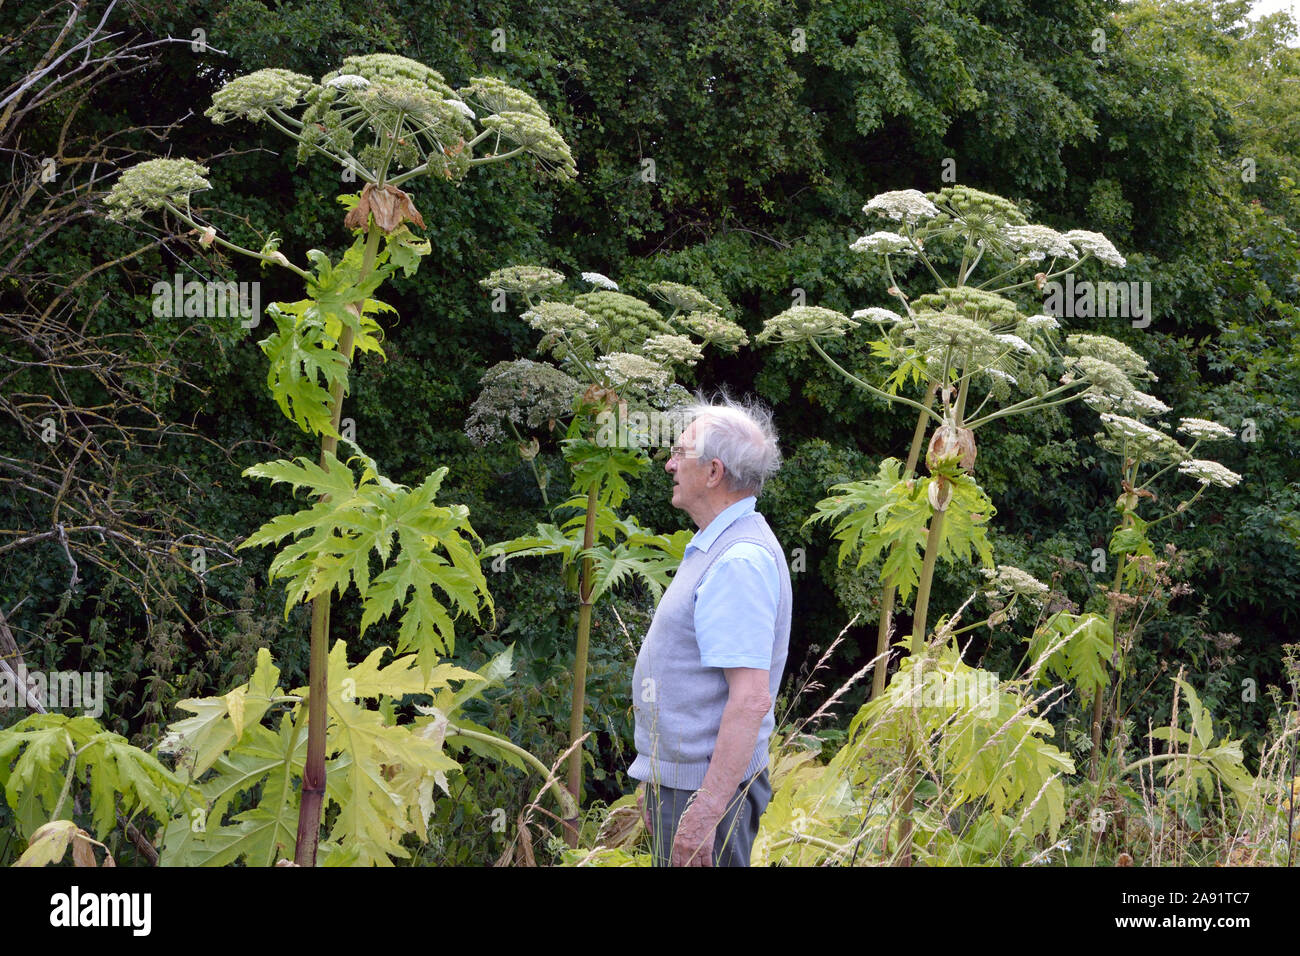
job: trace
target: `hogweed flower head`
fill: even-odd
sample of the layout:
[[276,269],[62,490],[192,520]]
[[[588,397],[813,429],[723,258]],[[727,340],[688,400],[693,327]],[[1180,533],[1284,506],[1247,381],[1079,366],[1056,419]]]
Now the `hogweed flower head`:
[[580,294],[574,298],[573,304],[593,317],[601,326],[600,337],[603,350],[613,352],[632,352],[639,348],[646,339],[655,334],[673,332],[661,314],[645,301],[623,293],[602,290]]
[[961,185],[954,185],[926,195],[941,209],[941,215],[930,225],[961,230],[967,229],[982,237],[998,236],[1006,226],[1025,225],[1027,220],[1015,203],[998,195]]
[[517,265],[493,271],[489,276],[479,282],[480,286],[488,290],[501,290],[507,293],[531,296],[539,294],[564,283],[565,279],[563,274],[549,268],[525,265]]
[[1062,234],[1046,226],[1032,224],[1020,226],[1009,226],[1003,230],[1002,239],[1005,245],[1030,261],[1040,261],[1047,257],[1076,259],[1080,257],[1072,243]]
[[223,124],[234,118],[243,118],[255,123],[265,119],[269,110],[276,108],[286,110],[297,106],[314,84],[310,77],[283,69],[271,68],[256,71],[233,79],[213,94],[212,105],[205,113],[214,123]]
[[916,255],[918,251],[917,246],[905,236],[893,232],[879,231],[861,237],[850,244],[850,248],[853,252],[880,254],[899,254]]
[[697,311],[681,314],[676,319],[682,326],[702,339],[706,344],[710,344],[729,351],[736,351],[740,346],[748,344],[748,337],[743,328],[717,311]]
[[756,340],[760,343],[789,343],[802,342],[817,338],[843,336],[848,329],[855,328],[860,324],[837,311],[817,306],[794,306],[766,321]]
[[188,159],[153,159],[124,170],[104,201],[109,210],[108,219],[115,221],[140,218],[145,211],[158,209],[170,204],[179,207],[187,207],[192,193],[211,188],[206,176],[208,169]]
[[1055,330],[1060,328],[1060,324],[1056,317],[1043,314],[1027,317],[1024,322],[1030,329],[1037,330]]
[[1177,431],[1199,440],[1215,440],[1235,437],[1235,433],[1229,428],[1213,421],[1190,417],[1180,419],[1180,424]]
[[1130,347],[1109,336],[1089,334],[1073,334],[1066,337],[1067,344],[1082,355],[1102,360],[1120,369],[1132,379],[1143,379],[1156,381],[1157,377],[1150,371],[1147,361]]
[[1103,413],[1100,417],[1106,434],[1099,436],[1099,445],[1118,454],[1127,449],[1128,457],[1150,459],[1161,459],[1173,461],[1183,461],[1188,458],[1185,449],[1172,437],[1135,419],[1111,413]]
[[573,336],[595,336],[600,330],[600,325],[597,320],[584,311],[574,306],[559,302],[545,301],[523,313],[522,317],[531,326],[552,336],[568,335]]
[[613,352],[596,359],[596,366],[614,386],[638,386],[643,388],[662,389],[668,386],[671,378],[670,373],[655,361],[642,355],[625,352]]
[[855,320],[866,320],[884,324],[896,324],[907,321],[904,317],[889,309],[878,307],[870,307],[853,312],[851,318]]
[[702,348],[687,336],[675,334],[659,334],[646,339],[642,347],[642,353],[662,364],[676,363],[692,367],[703,358]]
[[958,313],[972,320],[993,325],[1015,325],[1020,315],[1014,302],[998,294],[968,286],[945,288],[916,297],[915,303],[916,307],[937,312]]
[[719,306],[693,287],[673,282],[657,282],[646,286],[649,292],[676,310],[705,311],[718,312]]
[[1126,260],[1116,249],[1112,243],[1102,234],[1085,230],[1075,229],[1065,232],[1064,238],[1076,246],[1081,252],[1090,254],[1105,264],[1121,267],[1126,266]]
[[619,291],[619,287],[617,283],[602,274],[594,272],[583,272],[581,275],[582,280],[601,289],[615,292]]
[[863,211],[869,215],[874,213],[890,219],[903,221],[912,224],[923,218],[931,218],[939,215],[939,209],[920,191],[913,189],[883,192],[875,196],[864,205]]
[[989,579],[990,587],[1005,594],[1013,594],[1022,596],[1035,603],[1041,605],[1050,592],[1050,588],[1031,574],[1013,566],[999,565],[994,569],[980,569],[981,573]]
[[1234,472],[1217,462],[1200,459],[1187,459],[1178,465],[1179,472],[1188,475],[1204,485],[1212,484],[1224,487],[1233,487],[1242,480],[1242,476]]
[[481,446],[497,441],[513,439],[513,433],[507,430],[510,424],[535,431],[571,415],[573,398],[582,390],[578,382],[554,366],[525,359],[494,364],[482,377],[480,394],[473,404],[465,428],[466,433],[475,444]]

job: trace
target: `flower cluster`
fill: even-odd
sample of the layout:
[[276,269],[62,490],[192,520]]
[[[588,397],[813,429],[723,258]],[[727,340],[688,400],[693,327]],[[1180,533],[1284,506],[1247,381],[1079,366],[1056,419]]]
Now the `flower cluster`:
[[560,285],[566,280],[562,273],[543,267],[521,265],[508,267],[495,271],[478,283],[481,287],[492,291],[499,290],[512,294],[518,294],[530,297]]
[[141,218],[143,211],[157,209],[167,204],[183,207],[188,206],[191,193],[211,188],[205,177],[209,169],[187,159],[156,159],[144,162],[123,171],[104,201],[110,211],[107,217],[114,221]]
[[619,291],[619,287],[617,283],[602,274],[594,272],[583,272],[581,275],[582,280],[601,289],[615,292]]
[[658,389],[666,388],[670,381],[670,373],[653,360],[644,356],[626,352],[613,352],[602,356],[596,360],[596,366],[612,385],[619,386],[637,386]]
[[998,340],[1015,351],[1027,354],[1036,354],[1036,351],[1030,344],[1020,337],[1011,333],[1000,333],[995,336]]
[[659,334],[647,338],[642,347],[643,354],[657,361],[661,364],[676,363],[692,367],[703,358],[702,348],[686,336],[675,334]]
[[712,344],[729,351],[736,351],[740,346],[748,344],[748,338],[744,330],[739,325],[717,312],[709,311],[693,311],[677,317],[677,321],[685,328],[699,337],[707,344]]
[[904,329],[904,334],[913,341],[917,350],[939,365],[947,358],[951,362],[964,359],[974,366],[990,365],[1006,354],[1007,347],[993,332],[981,323],[961,316],[920,311],[915,317],[915,326]]
[[541,119],[548,119],[547,114],[535,98],[495,77],[478,77],[471,79],[469,84],[459,90],[461,96],[478,104],[488,113],[530,113]]
[[1227,427],[1213,421],[1197,418],[1182,418],[1177,430],[1196,440],[1214,440],[1234,437],[1234,432]]
[[274,108],[289,109],[297,105],[314,84],[310,77],[283,69],[271,68],[257,71],[231,80],[213,95],[212,105],[205,113],[214,123],[223,124],[233,118],[244,118],[254,122],[265,120],[268,111]]
[[600,329],[599,323],[591,316],[579,308],[559,302],[545,301],[530,308],[521,317],[534,328],[543,331],[549,336],[577,335],[588,336],[597,334]]
[[[1123,370],[1109,361],[1091,356],[1072,356],[1066,358],[1066,364],[1086,380],[1092,383],[1092,387],[1082,395],[1083,400],[1095,408],[1113,408],[1130,401],[1136,390]],[[1062,381],[1067,381],[1072,377],[1068,374]]]
[[850,244],[850,249],[855,252],[881,254],[901,254],[915,255],[919,249],[907,237],[894,232],[878,231],[859,238]]
[[1000,325],[1013,325],[1017,323],[1019,316],[1015,302],[995,293],[968,286],[944,288],[918,297],[915,301],[916,307],[937,312],[955,312],[972,320]]
[[855,320],[867,320],[882,324],[895,324],[906,321],[902,316],[891,310],[879,307],[871,307],[853,312],[851,318]]
[[1184,448],[1172,437],[1132,418],[1110,413],[1104,413],[1100,415],[1106,434],[1098,437],[1099,444],[1106,449],[1132,458],[1183,461],[1188,457]]
[[927,195],[940,209],[942,213],[935,225],[954,225],[959,223],[984,235],[996,235],[1006,225],[1024,225],[1027,221],[1019,208],[1012,202],[1003,197],[966,186],[953,185]]
[[759,343],[775,342],[780,343],[801,342],[820,337],[843,336],[848,329],[855,328],[860,324],[837,311],[817,306],[794,306],[766,321],[762,330],[756,338]]
[[570,150],[563,138],[544,115],[539,116],[531,112],[507,111],[485,117],[481,122],[484,127],[494,131],[503,139],[515,143],[534,156],[550,169],[554,178],[573,179],[577,177],[577,170]]
[[1102,234],[1085,230],[1075,229],[1065,233],[1064,238],[1075,246],[1084,254],[1090,254],[1105,264],[1121,267],[1126,266],[1126,260],[1116,249],[1110,241]]
[[870,199],[862,209],[867,214],[875,213],[890,219],[914,223],[920,219],[939,216],[939,209],[919,190],[909,189],[882,193]]
[[549,364],[520,359],[510,362],[501,362],[491,367],[482,377],[482,391],[473,404],[465,428],[466,433],[476,445],[483,446],[492,442],[516,437],[509,429],[510,425],[536,430],[571,415],[573,398],[582,389],[574,379]]
[[1120,369],[1131,379],[1156,380],[1156,376],[1150,372],[1148,364],[1145,359],[1124,343],[1107,336],[1088,334],[1073,334],[1066,337],[1067,344],[1081,355],[1102,360]]
[[1040,605],[1050,592],[1049,587],[1032,575],[1014,566],[998,565],[995,569],[981,569],[981,573],[988,579],[992,589],[1008,595],[1020,595]]
[[647,287],[650,292],[675,310],[710,311],[718,311],[719,307],[696,289],[682,284],[671,282],[656,282]]
[[1002,232],[1002,238],[1006,245],[1030,261],[1039,261],[1048,256],[1054,258],[1063,257],[1071,259],[1079,258],[1078,252],[1069,240],[1059,232],[1043,225],[1025,225],[1021,226],[1009,226]]
[[1214,461],[1199,459],[1188,459],[1179,464],[1178,469],[1180,473],[1191,476],[1203,485],[1212,484],[1224,487],[1233,487],[1242,480],[1242,476]]
[[1056,317],[1043,314],[1028,317],[1024,320],[1026,325],[1032,330],[1055,330],[1060,328],[1060,324]]
[[581,294],[574,298],[574,304],[597,320],[601,325],[600,337],[603,350],[631,352],[637,350],[647,338],[655,334],[673,331],[657,311],[643,300],[622,293],[602,290]]

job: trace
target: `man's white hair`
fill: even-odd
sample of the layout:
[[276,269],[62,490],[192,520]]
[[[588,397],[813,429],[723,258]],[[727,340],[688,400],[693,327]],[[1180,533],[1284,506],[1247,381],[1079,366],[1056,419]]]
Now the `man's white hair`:
[[712,403],[697,393],[695,402],[682,408],[682,421],[695,425],[694,453],[704,463],[716,458],[722,461],[728,486],[733,491],[748,491],[757,496],[765,483],[780,467],[781,457],[770,409],[752,398],[736,402],[724,390]]

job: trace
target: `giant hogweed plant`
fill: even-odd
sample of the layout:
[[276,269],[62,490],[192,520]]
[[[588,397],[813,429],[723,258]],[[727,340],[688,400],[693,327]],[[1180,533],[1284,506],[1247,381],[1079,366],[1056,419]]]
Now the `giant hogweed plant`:
[[[212,740],[234,747],[224,760],[259,764],[262,802],[230,827],[205,828],[197,839],[209,860],[269,860],[272,846],[293,846],[297,865],[314,865],[327,799],[341,807],[331,836],[340,850],[372,864],[403,854],[395,835],[420,830],[428,809],[429,783],[455,767],[440,749],[451,728],[418,722],[397,726],[393,697],[444,694],[448,680],[480,680],[437,661],[454,648],[454,617],[493,608],[465,507],[434,502],[447,468],[438,468],[414,489],[393,482],[339,430],[350,370],[359,353],[382,353],[380,316],[394,310],[374,294],[398,269],[411,276],[431,249],[410,227],[424,228],[424,217],[402,185],[428,176],[460,182],[476,167],[525,156],[556,179],[577,175],[568,147],[533,97],[492,77],[477,78],[454,90],[437,71],[404,57],[377,54],[351,57],[319,81],[281,69],[265,69],[233,80],[217,91],[207,115],[217,124],[239,119],[270,125],[296,143],[299,163],[315,157],[352,172],[362,192],[341,197],[354,241],[338,262],[313,248],[304,267],[287,259],[274,237],[259,250],[244,248],[217,233],[190,201],[193,194],[209,187],[206,168],[186,159],[154,160],[125,171],[107,199],[111,218],[137,218],[153,210],[189,228],[200,242],[288,270],[303,280],[307,297],[267,307],[277,330],[260,344],[269,361],[268,387],[284,414],[319,442],[319,458],[272,461],[248,468],[244,474],[307,490],[315,503],[266,523],[240,547],[281,545],[269,573],[286,584],[286,614],[301,601],[312,605],[309,686],[303,694],[276,694],[265,661],[251,684],[215,700],[186,702],[198,715],[175,726],[169,744],[198,775],[217,765]],[[400,617],[396,659],[370,684],[371,694],[328,680],[330,671],[358,686],[367,682],[348,670],[342,641],[329,648],[331,599],[354,588],[362,602],[361,631],[390,616]],[[253,730],[272,704],[293,703],[274,732]],[[379,711],[358,709],[356,700],[379,697]],[[290,800],[290,780],[301,778],[301,795]],[[337,456],[340,440],[353,452],[346,461]],[[296,834],[285,824],[290,811],[297,815]],[[511,750],[507,741],[492,740],[497,753]],[[212,786],[231,768],[222,764]]]
[[[620,292],[616,282],[598,273],[582,274],[590,290],[566,297],[560,290],[566,277],[551,269],[518,265],[495,272],[480,282],[489,291],[521,297],[527,305],[522,317],[543,334],[537,349],[554,363],[521,359],[496,365],[486,373],[466,427],[471,438],[481,444],[513,438],[533,468],[545,503],[549,474],[538,469],[539,434],[562,433],[562,454],[570,473],[572,495],[550,511],[573,513],[568,519],[538,525],[534,533],[490,546],[484,553],[502,562],[511,557],[560,556],[567,585],[578,594],[579,607],[569,731],[571,751],[567,783],[575,800],[581,796],[583,716],[592,613],[597,600],[624,581],[638,580],[658,599],[683,554],[691,533],[655,534],[643,528],[634,516],[619,517],[617,510],[630,492],[629,483],[649,466],[648,445],[663,442],[665,420],[674,440],[685,423],[675,420],[671,407],[687,395],[675,381],[678,370],[693,367],[709,345],[733,351],[747,341],[745,333],[701,292],[673,282],[650,283],[648,289],[668,310],[667,316],[643,299]],[[577,844],[576,820],[568,820],[565,835],[571,847]],[[520,428],[531,433],[526,442]]]
[[[1106,336],[1075,337],[1062,344],[1057,317],[1024,314],[1010,296],[1023,289],[1038,289],[1094,259],[1121,267],[1125,261],[1104,236],[1080,229],[1064,233],[1028,222],[1020,209],[1006,198],[955,185],[926,196],[913,189],[880,194],[866,204],[863,211],[895,221],[896,231],[876,231],[852,243],[854,251],[882,256],[898,311],[876,307],[859,310],[851,317],[817,306],[796,306],[765,322],[759,342],[806,344],[854,386],[878,398],[914,409],[919,414],[907,460],[885,459],[873,479],[835,486],[810,520],[832,522],[841,564],[856,552],[859,568],[883,554],[881,609],[872,695],[884,692],[895,592],[905,601],[915,591],[912,633],[900,643],[914,654],[924,654],[935,562],[978,560],[987,568],[994,564],[985,529],[996,509],[973,477],[978,430],[1009,416],[1031,414],[1092,395],[1127,406],[1144,396],[1132,380],[1143,378],[1146,366],[1125,368],[1113,362],[1117,350],[1132,351]],[[865,347],[886,370],[880,386],[845,368],[821,344],[865,325],[875,333]],[[923,445],[929,477],[915,474]],[[909,843],[910,813],[903,814],[903,843]],[[907,288],[909,273],[928,292]],[[916,769],[918,738],[906,766]]]

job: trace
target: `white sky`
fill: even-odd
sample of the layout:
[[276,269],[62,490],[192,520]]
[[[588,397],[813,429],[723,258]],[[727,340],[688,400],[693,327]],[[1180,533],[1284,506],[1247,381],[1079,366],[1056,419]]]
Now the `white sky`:
[[1280,11],[1289,11],[1293,17],[1300,19],[1300,3],[1295,0],[1257,0],[1252,10],[1251,19],[1255,19],[1261,16]]

